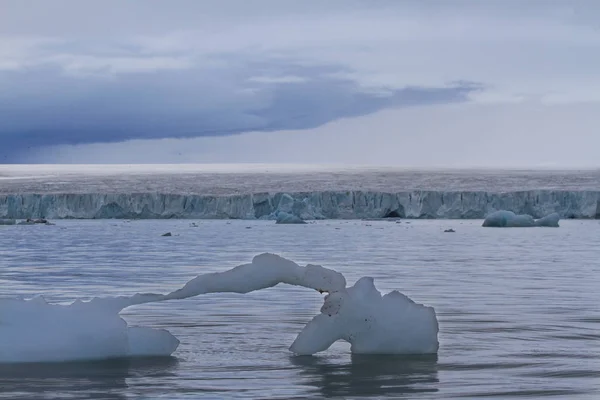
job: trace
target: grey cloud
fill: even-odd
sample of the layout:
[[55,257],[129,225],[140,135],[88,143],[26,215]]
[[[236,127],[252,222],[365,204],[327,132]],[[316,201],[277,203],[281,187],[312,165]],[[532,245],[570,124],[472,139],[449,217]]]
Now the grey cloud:
[[[307,130],[339,119],[364,115],[391,108],[470,101],[479,102],[523,101],[533,99],[560,101],[597,101],[600,85],[598,75],[600,34],[581,23],[583,13],[594,22],[600,8],[594,1],[554,2],[550,5],[514,0],[475,2],[467,0],[345,0],[288,2],[279,0],[165,1],[156,0],[104,1],[55,0],[51,3],[28,0],[3,0],[0,15],[0,162],[18,162],[31,148],[67,144],[115,143],[133,139],[185,138],[233,135],[248,131]],[[478,82],[455,81],[462,78]]]
[[[207,71],[193,68],[180,71],[160,71],[144,74],[130,74],[80,78],[66,75],[56,68],[49,68],[7,72],[0,76],[0,84],[6,89],[0,95],[0,158],[5,162],[18,162],[21,156],[35,147],[66,144],[106,143],[137,139],[183,138],[228,135],[251,131],[267,131],[313,128],[337,119],[368,114],[385,108],[462,101],[479,86],[462,81],[444,88],[409,87],[376,93],[363,90],[354,81],[335,77],[343,69],[338,66],[309,67],[268,61],[246,62],[230,60],[232,68]],[[277,77],[298,77],[289,81]],[[257,75],[271,79],[256,80]]]
[[274,0],[258,0],[254,1],[238,0],[205,1],[189,0],[179,0],[168,2],[160,0],[132,0],[125,2],[118,0],[86,1],[72,0],[55,0],[51,2],[42,2],[34,0],[3,0],[0,16],[0,34],[4,33],[28,35],[34,33],[53,36],[109,36],[113,37],[132,34],[158,34],[175,30],[196,29],[211,26],[236,25],[243,22],[259,18],[271,19],[289,16],[296,18],[314,15],[335,14],[345,10],[352,11],[395,6],[396,0],[331,0],[327,1],[311,0],[301,2]]
[[327,0],[282,1],[278,0],[227,0],[213,1],[177,0],[168,2],[160,0],[130,0],[126,2],[119,0],[85,1],[75,0],[55,0],[51,2],[32,0],[3,0],[0,16],[0,34],[6,33],[19,35],[78,36],[120,37],[131,34],[158,34],[178,30],[197,29],[206,27],[235,26],[247,21],[261,19],[269,20],[290,17],[297,19],[314,16],[352,14],[359,15],[373,11],[400,16],[407,13],[427,16],[443,14],[460,15],[485,14],[515,16],[530,16],[537,17],[562,15],[577,20],[597,22],[600,10],[597,0],[572,0],[543,2],[516,0],[488,0],[484,1],[462,0]]

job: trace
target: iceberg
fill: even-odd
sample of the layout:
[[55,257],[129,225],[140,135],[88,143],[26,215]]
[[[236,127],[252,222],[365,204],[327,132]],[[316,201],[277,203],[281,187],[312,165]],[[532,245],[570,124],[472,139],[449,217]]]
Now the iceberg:
[[483,227],[533,227],[535,224],[534,218],[532,216],[524,214],[518,215],[511,211],[502,210],[495,212],[486,217],[483,223]]
[[414,302],[396,290],[383,296],[375,287],[373,278],[367,277],[361,278],[351,288],[346,288],[346,280],[340,273],[317,265],[309,265],[302,267],[291,261],[273,254],[264,253],[254,258],[252,263],[239,266],[227,272],[201,275],[187,283],[183,288],[165,296],[165,299],[187,298],[201,294],[216,292],[229,292],[244,293],[269,287],[282,283],[305,287],[328,293],[321,309],[321,313],[308,323],[290,347],[291,352],[303,355],[310,355],[327,349],[338,340],[350,342],[352,353],[367,354],[433,354],[438,352],[438,324],[434,309]]
[[482,226],[487,227],[559,227],[559,223],[560,217],[557,213],[553,213],[540,219],[536,220],[530,215],[523,214],[518,215],[511,211],[501,210],[488,215],[485,219]]
[[276,219],[280,213],[286,213],[304,220],[326,219],[412,218],[435,219],[483,219],[491,213],[500,210],[511,210],[517,214],[526,214],[538,219],[556,212],[560,218],[600,218],[600,191],[574,191],[533,190],[514,192],[446,191],[374,192],[370,191],[334,191],[258,193],[227,195],[212,195],[165,193],[62,193],[30,194],[24,193],[0,195],[0,219],[46,218],[51,219],[78,218],[85,219],[117,218],[122,219],[157,219],[178,218],[201,219]]
[[345,340],[351,344],[351,352],[359,354],[435,354],[438,350],[438,324],[434,309],[414,302],[403,294],[394,291],[383,296],[376,290],[372,277],[361,278],[351,287],[347,288],[344,276],[338,272],[318,265],[309,264],[304,267],[274,254],[265,253],[257,256],[251,262],[223,272],[203,274],[191,280],[181,288],[168,294],[136,294],[131,296],[96,298],[86,302],[78,300],[68,305],[49,304],[41,296],[31,300],[13,299],[0,299],[0,363],[53,362],[147,356],[170,356],[177,348],[180,342],[166,330],[141,327],[131,327],[118,315],[123,309],[140,304],[188,298],[204,294],[223,292],[246,293],[275,286],[281,283],[305,287],[327,294],[321,312],[307,324],[290,347],[290,351],[304,355],[313,354],[328,349],[336,340]]
[[137,327],[129,327],[113,308],[111,299],[96,299],[91,302],[77,301],[69,305],[50,304],[42,297],[36,297],[30,300],[12,299],[0,299],[0,363],[53,362],[76,361],[145,356],[168,356],[178,347],[179,341],[166,330]]
[[434,309],[414,302],[398,291],[393,291],[383,296],[375,287],[372,278],[364,277],[356,282],[354,286],[327,295],[320,314],[313,318],[304,328],[290,347],[291,352],[302,355],[310,355],[327,349],[336,341],[343,340],[351,344],[351,353],[356,354],[437,354],[439,344],[437,339],[438,325]]
[[279,212],[276,217],[276,223],[279,224],[306,224],[306,221],[305,221],[301,218],[295,215],[289,213],[283,212]]
[[546,216],[542,218],[535,221],[535,226],[546,227],[559,227],[559,223],[560,217],[558,213],[553,213],[551,214]]

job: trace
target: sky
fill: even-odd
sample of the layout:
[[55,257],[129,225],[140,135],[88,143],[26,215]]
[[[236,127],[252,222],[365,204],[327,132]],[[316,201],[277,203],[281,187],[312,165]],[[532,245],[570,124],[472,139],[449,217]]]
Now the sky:
[[400,0],[227,0],[213,1],[191,0],[110,0],[68,1],[0,0],[0,163],[283,163],[360,164],[411,167],[527,167],[600,168],[600,36],[600,2],[593,0]]

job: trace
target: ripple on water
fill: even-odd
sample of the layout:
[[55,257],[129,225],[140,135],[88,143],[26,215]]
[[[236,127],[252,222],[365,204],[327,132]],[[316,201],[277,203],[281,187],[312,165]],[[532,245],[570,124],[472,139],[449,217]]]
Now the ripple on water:
[[[294,357],[286,350],[305,323],[317,313],[323,300],[316,292],[288,287],[278,287],[247,295],[221,294],[129,308],[122,313],[130,324],[167,328],[182,341],[174,358],[158,360],[119,360],[111,362],[29,366],[0,366],[0,397],[15,399],[46,398],[169,398],[278,398],[369,397],[442,399],[447,398],[539,398],[600,399],[600,314],[600,262],[597,251],[600,224],[593,221],[562,221],[560,229],[484,230],[478,221],[412,221],[408,230],[401,224],[373,221],[325,221],[290,229],[265,221],[198,221],[195,228],[186,221],[161,221],[58,221],[56,226],[17,226],[0,228],[0,296],[44,294],[53,301],[67,302],[77,297],[130,294],[140,291],[171,291],[199,273],[221,270],[249,261],[256,254],[270,250],[303,264],[315,262],[344,273],[350,284],[363,275],[373,276],[381,292],[398,289],[418,302],[435,306],[440,324],[440,351],[437,357],[351,357],[347,344],[337,342],[329,351],[314,357]],[[458,232],[449,236],[441,231],[452,227]],[[169,239],[159,236],[169,230],[175,235]]]

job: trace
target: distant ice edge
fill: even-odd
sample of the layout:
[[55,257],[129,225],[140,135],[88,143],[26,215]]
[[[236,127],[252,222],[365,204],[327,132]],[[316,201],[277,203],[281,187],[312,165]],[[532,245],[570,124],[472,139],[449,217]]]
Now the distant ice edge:
[[181,194],[142,193],[120,194],[66,193],[60,194],[12,194],[0,196],[0,219],[42,218],[60,219],[64,218],[103,219],[111,218],[144,219],[184,218],[195,219],[276,219],[279,213],[287,213],[305,220],[320,219],[351,219],[396,217],[407,218],[456,219],[483,219],[492,212],[506,210],[539,218],[557,212],[562,219],[600,218],[600,191],[566,191],[533,190],[527,191],[495,193],[487,192],[456,192],[416,191],[393,193],[358,191],[335,191],[292,193],[264,193],[222,196]]
[[327,293],[320,313],[307,323],[290,347],[291,352],[301,355],[309,355],[325,350],[338,340],[350,342],[352,353],[367,354],[435,354],[439,349],[437,316],[433,308],[419,304],[397,291],[383,295],[375,288],[373,279],[369,277],[360,278],[352,287],[346,287],[346,280],[341,273],[318,265],[309,264],[304,267],[274,254],[264,253],[254,257],[252,262],[221,272],[201,274],[187,282],[183,287],[168,294],[137,294],[130,296],[95,298],[87,302],[78,300],[68,305],[49,304],[41,296],[31,300],[15,299],[0,299],[0,363],[57,362],[139,356],[169,356],[178,348],[179,340],[165,330],[129,326],[119,315],[121,310],[135,305],[188,298],[217,292],[247,293],[275,286],[281,283],[305,287]]

